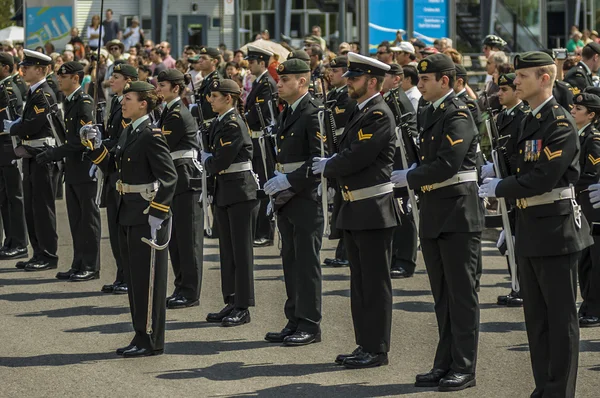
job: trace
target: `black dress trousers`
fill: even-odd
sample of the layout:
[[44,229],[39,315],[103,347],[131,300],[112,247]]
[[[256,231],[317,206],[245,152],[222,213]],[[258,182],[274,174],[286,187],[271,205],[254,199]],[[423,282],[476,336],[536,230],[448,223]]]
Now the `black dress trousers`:
[[8,248],[22,248],[27,246],[27,233],[25,221],[25,216],[22,179],[19,170],[15,164],[10,166],[0,166],[0,208],[5,235],[4,245]]
[[80,184],[65,184],[65,197],[69,222],[73,243],[73,250],[74,254],[71,269],[83,271],[98,271],[100,267],[100,250],[101,226],[100,211],[95,202],[97,187],[96,182],[88,182]]
[[123,261],[119,241],[119,235],[117,198],[118,194],[115,187],[111,182],[111,178],[108,178],[106,182],[106,188],[105,186],[106,196],[105,201],[106,205],[107,221],[109,232],[109,238],[112,252],[116,262],[117,270],[115,280],[117,282],[125,282],[125,279],[123,269]]

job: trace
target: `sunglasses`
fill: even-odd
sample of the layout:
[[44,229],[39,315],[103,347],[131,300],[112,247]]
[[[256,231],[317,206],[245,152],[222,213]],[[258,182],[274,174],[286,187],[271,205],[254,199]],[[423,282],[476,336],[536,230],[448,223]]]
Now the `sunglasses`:
[[377,54],[388,54],[391,53],[386,51],[382,52],[378,51]]
[[111,51],[120,50],[120,48],[118,47],[111,47],[109,50]]

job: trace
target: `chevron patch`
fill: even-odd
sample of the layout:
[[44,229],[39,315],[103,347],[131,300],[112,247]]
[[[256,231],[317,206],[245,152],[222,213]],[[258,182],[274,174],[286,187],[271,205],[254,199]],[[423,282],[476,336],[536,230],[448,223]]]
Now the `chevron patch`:
[[553,160],[554,159],[562,156],[562,150],[558,150],[554,152],[550,151],[551,150],[547,147],[545,147],[544,150],[544,152],[549,160]]
[[45,108],[38,108],[35,104],[34,106],[34,110],[36,114],[39,114],[44,112],[45,110]]
[[126,128],[129,124],[130,123],[126,123],[123,119],[121,122],[123,128]]
[[327,139],[326,135],[324,135],[319,132],[316,133],[317,138],[318,138],[324,142],[328,141],[327,140]]
[[220,138],[220,143],[222,147],[229,145],[231,145],[231,141],[227,142],[223,142],[222,138]]
[[91,121],[86,123],[87,122],[85,122],[82,120],[80,120],[80,124],[83,126],[87,125],[91,125],[92,123]]
[[595,166],[596,165],[599,163],[600,163],[600,156],[599,158],[595,158],[590,154],[589,153],[588,158],[592,164],[593,165]]
[[172,132],[173,131],[168,131],[164,129],[164,125],[161,129],[162,134],[167,135],[171,134]]
[[0,111],[1,112],[5,111],[7,108],[6,106],[5,108],[1,108]]
[[463,142],[465,140],[461,139],[458,139],[453,141],[449,135],[446,135],[447,138],[451,145],[452,146],[454,146],[458,144]]
[[334,109],[334,110],[336,114],[340,114],[345,112],[345,109],[340,109],[337,105]]
[[256,98],[256,103],[263,103],[265,100],[264,99]]
[[362,129],[360,129],[358,133],[358,135],[359,141],[366,140],[372,138],[373,134],[371,134],[363,133]]

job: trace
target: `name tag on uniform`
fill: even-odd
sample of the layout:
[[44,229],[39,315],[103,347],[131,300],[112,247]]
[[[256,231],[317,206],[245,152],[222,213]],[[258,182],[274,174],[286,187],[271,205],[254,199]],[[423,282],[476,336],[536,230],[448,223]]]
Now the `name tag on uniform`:
[[540,156],[542,147],[542,140],[541,139],[537,140],[529,140],[525,141],[524,162],[533,162],[538,160]]

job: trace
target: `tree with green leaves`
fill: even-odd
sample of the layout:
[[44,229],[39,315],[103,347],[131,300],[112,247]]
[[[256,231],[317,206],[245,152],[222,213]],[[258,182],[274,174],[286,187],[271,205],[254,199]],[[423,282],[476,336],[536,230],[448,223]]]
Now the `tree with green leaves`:
[[15,21],[10,20],[14,15],[14,0],[0,0],[0,29],[3,29],[7,27],[16,25]]

